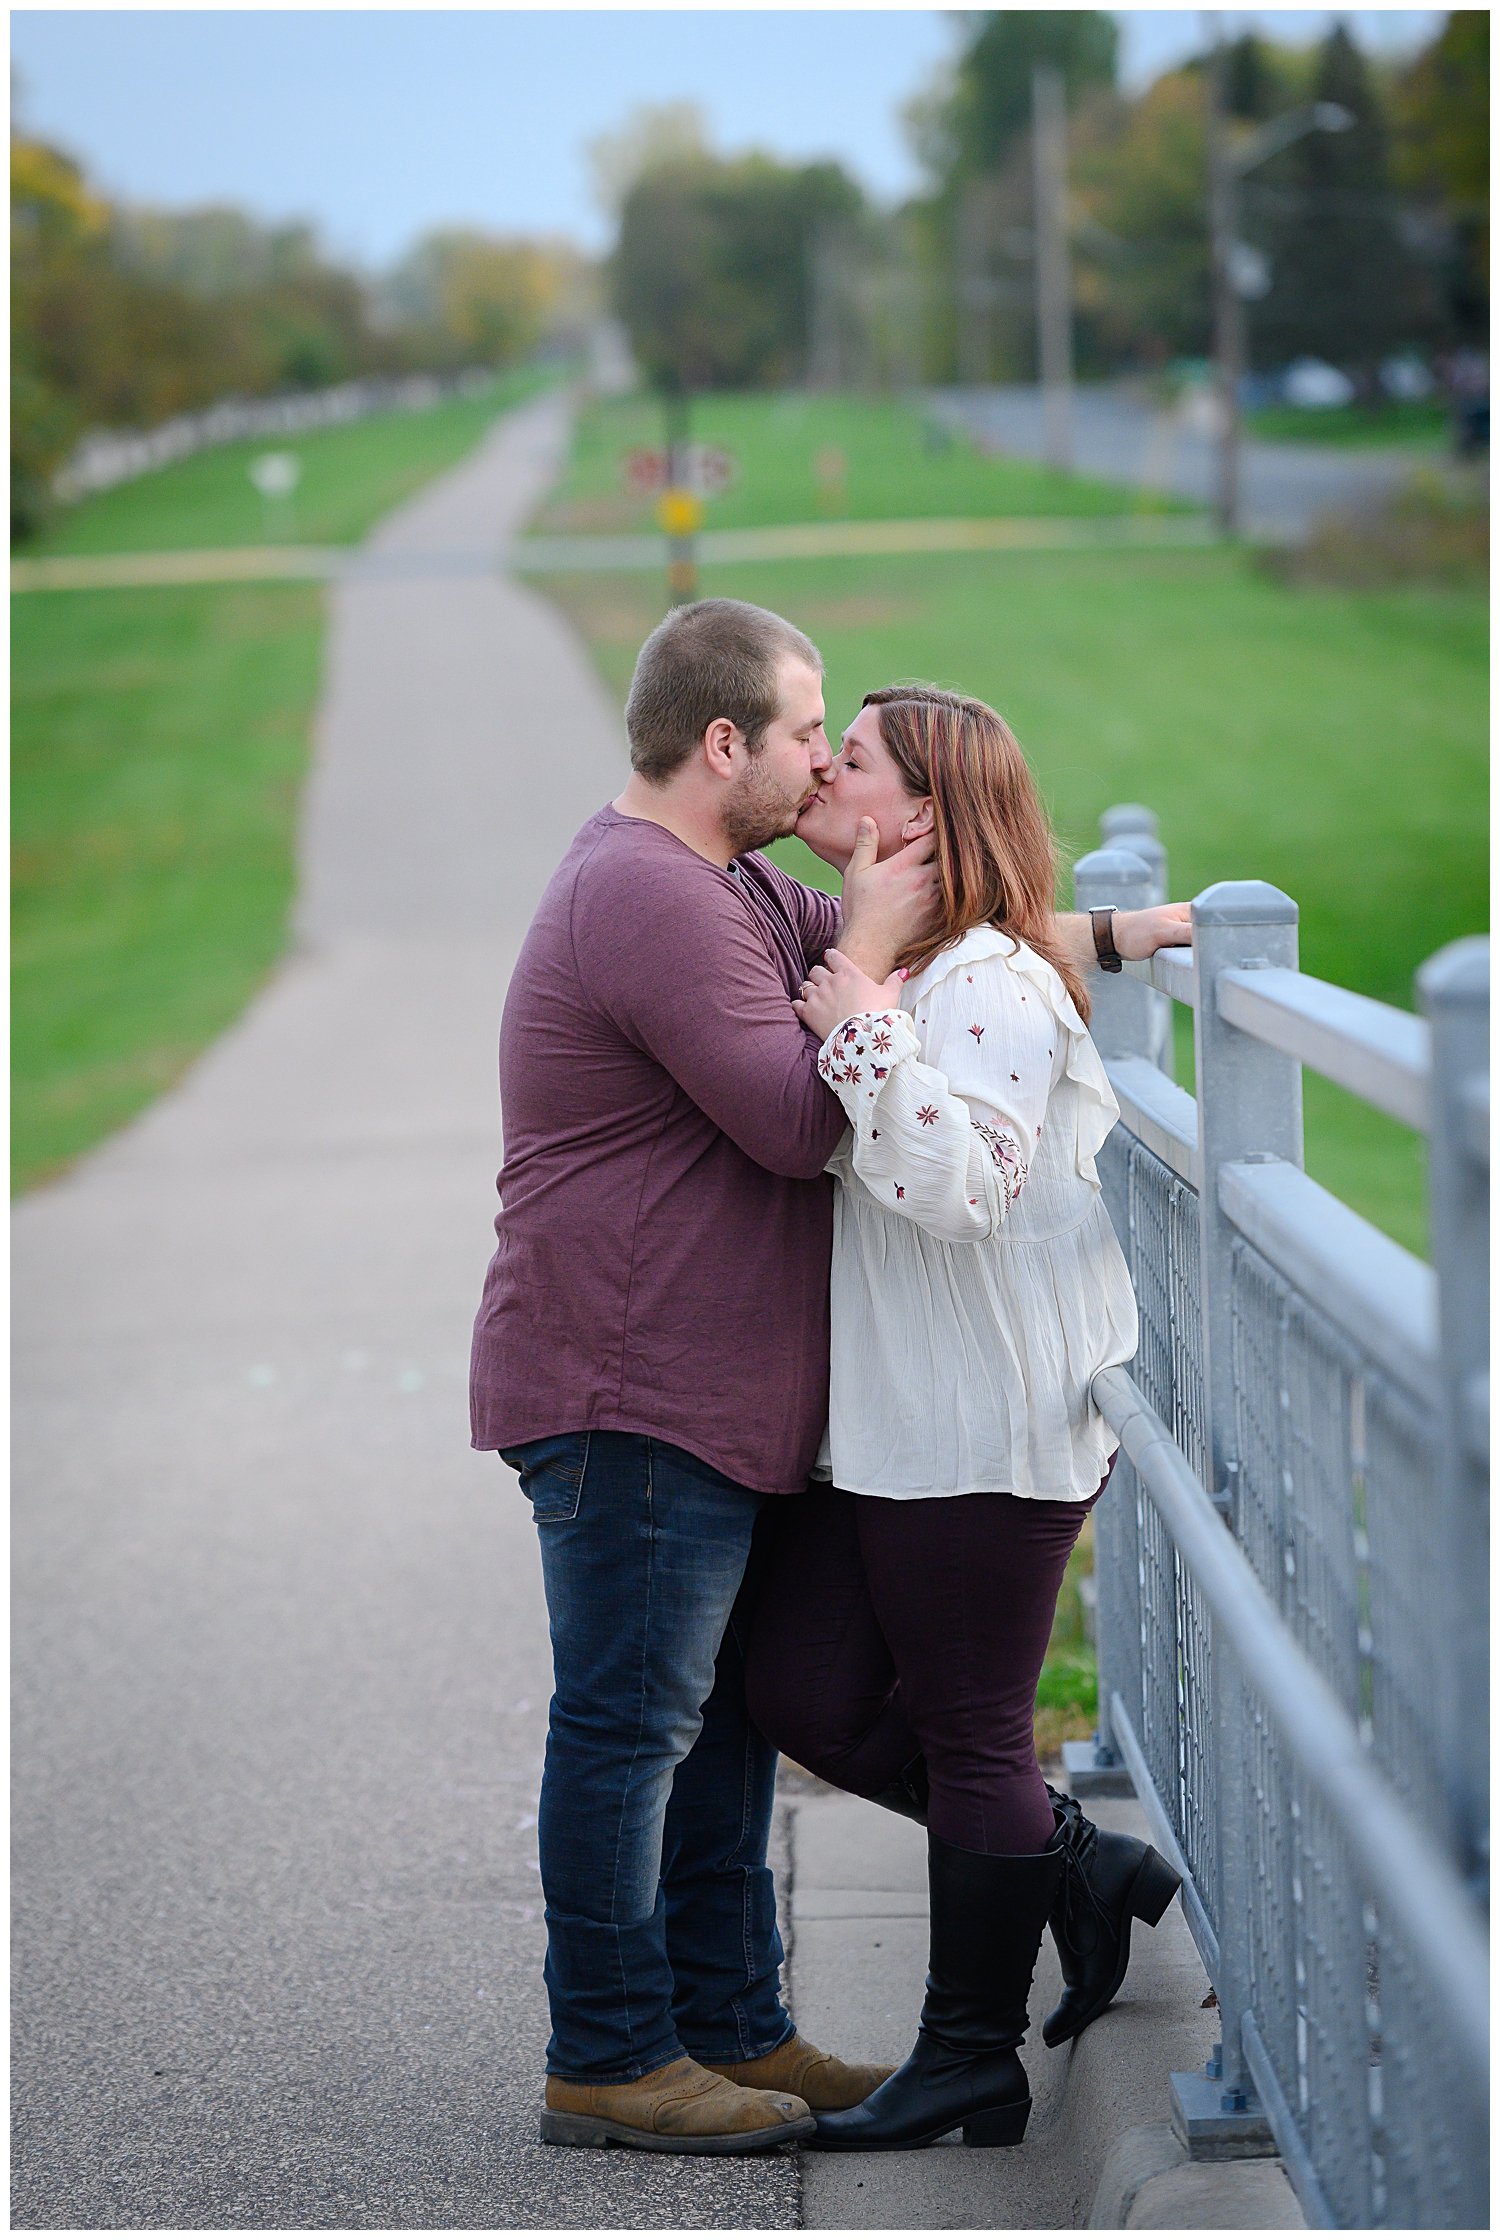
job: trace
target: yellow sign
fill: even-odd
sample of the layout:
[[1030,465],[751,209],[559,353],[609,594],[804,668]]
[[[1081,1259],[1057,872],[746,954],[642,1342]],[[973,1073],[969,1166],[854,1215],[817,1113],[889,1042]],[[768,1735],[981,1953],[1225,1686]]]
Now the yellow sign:
[[663,532],[672,537],[685,537],[693,534],[702,526],[704,511],[701,501],[690,491],[678,487],[664,492],[657,506],[657,521]]

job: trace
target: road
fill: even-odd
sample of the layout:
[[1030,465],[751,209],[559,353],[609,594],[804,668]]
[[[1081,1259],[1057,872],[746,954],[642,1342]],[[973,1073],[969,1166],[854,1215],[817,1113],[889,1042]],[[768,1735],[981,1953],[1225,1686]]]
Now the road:
[[[1245,534],[1268,542],[1301,541],[1318,515],[1371,501],[1404,481],[1424,460],[1406,448],[1344,449],[1332,445],[1251,440],[1243,444],[1241,470]],[[1205,506],[1212,505],[1216,484],[1216,452],[1212,432],[1190,415],[1159,412],[1125,389],[1110,384],[1077,387],[1073,408],[1074,464],[1081,473],[1172,493]],[[1040,390],[1019,385],[938,393],[933,402],[938,415],[1001,450],[1039,460],[1045,453]]]
[[533,1818],[549,1682],[545,1627],[529,1513],[501,1465],[467,1450],[466,1338],[489,1248],[498,1139],[493,1044],[505,976],[542,882],[579,822],[616,789],[625,769],[617,718],[553,609],[498,574],[423,579],[423,555],[501,548],[551,474],[566,427],[555,399],[516,413],[474,458],[381,527],[375,551],[413,566],[335,589],[315,766],[305,812],[296,949],[245,1016],[143,1119],[15,1212],[13,2224],[21,2228],[784,2228],[797,2222],[797,2171],[789,2155],[729,2161],[546,2150],[535,2141],[545,2023]]

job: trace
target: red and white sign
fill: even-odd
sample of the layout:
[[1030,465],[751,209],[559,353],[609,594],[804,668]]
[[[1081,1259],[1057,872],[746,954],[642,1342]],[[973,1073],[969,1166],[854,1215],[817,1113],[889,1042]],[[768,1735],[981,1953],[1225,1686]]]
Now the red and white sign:
[[[686,447],[680,486],[703,499],[724,494],[738,478],[738,461],[722,447],[694,443]],[[657,495],[669,487],[670,456],[666,448],[642,447],[628,451],[622,463],[624,486],[633,494],[643,496]]]

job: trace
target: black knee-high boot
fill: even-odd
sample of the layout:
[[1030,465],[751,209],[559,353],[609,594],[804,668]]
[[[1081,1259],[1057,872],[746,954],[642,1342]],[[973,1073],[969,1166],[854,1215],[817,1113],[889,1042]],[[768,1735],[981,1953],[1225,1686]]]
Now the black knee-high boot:
[[962,1850],[929,1833],[930,1964],[917,2044],[905,2063],[859,2106],[820,2117],[808,2147],[862,2151],[926,2146],[960,2126],[967,2146],[1015,2145],[1022,2139],[1030,2109],[1030,2091],[1017,2050],[1028,2026],[1027,2002],[1038,1950],[1064,1860],[1058,1837],[1039,1855],[993,1856]]
[[1062,1998],[1043,2023],[1043,2042],[1051,2047],[1077,2036],[1109,2006],[1122,1984],[1129,1965],[1132,1920],[1158,1925],[1182,1879],[1147,1841],[1121,1833],[1101,1830],[1087,1819],[1077,1801],[1050,1789],[1059,1841],[1065,1849],[1066,1870],[1055,1892],[1050,1919],[1066,1987]]
[[[1086,1817],[1077,1801],[1048,1786],[1057,1835],[1066,1851],[1066,1871],[1055,1893],[1049,1917],[1065,1983],[1064,1995],[1043,2023],[1043,2042],[1051,2047],[1077,2036],[1111,2005],[1128,1971],[1132,1920],[1157,1926],[1182,1880],[1150,1843],[1124,1833],[1100,1829]],[[918,1754],[872,1802],[926,1825],[929,1781],[924,1757]]]

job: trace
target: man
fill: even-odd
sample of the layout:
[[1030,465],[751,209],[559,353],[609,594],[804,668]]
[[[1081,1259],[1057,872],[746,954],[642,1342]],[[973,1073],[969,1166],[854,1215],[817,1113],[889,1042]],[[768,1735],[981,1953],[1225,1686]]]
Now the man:
[[[522,949],[505,1004],[499,1061],[506,1145],[495,1251],[476,1323],[472,1367],[472,1440],[518,1469],[538,1527],[556,1674],[539,1819],[552,2032],[541,2137],[558,2145],[619,2143],[674,2152],[742,2152],[808,2133],[816,2111],[857,2105],[886,2072],[844,2064],[800,2039],[780,2000],[774,1889],[765,1861],[776,1766],[745,1711],[735,1610],[760,1506],[804,1487],[826,1418],[831,1189],[823,1168],[844,1130],[843,1110],[816,1077],[817,1044],[790,1009],[807,971],[834,941],[880,982],[932,907],[930,839],[877,863],[874,829],[862,835],[839,908],[754,852],[792,829],[830,762],[818,651],[782,618],[733,600],[678,608],[642,647],[625,713],[633,770],[623,793],[584,826],[545,893]],[[1094,956],[1086,920],[1062,921],[1081,958]],[[1116,942],[1132,950],[1131,920],[1118,919]]]

